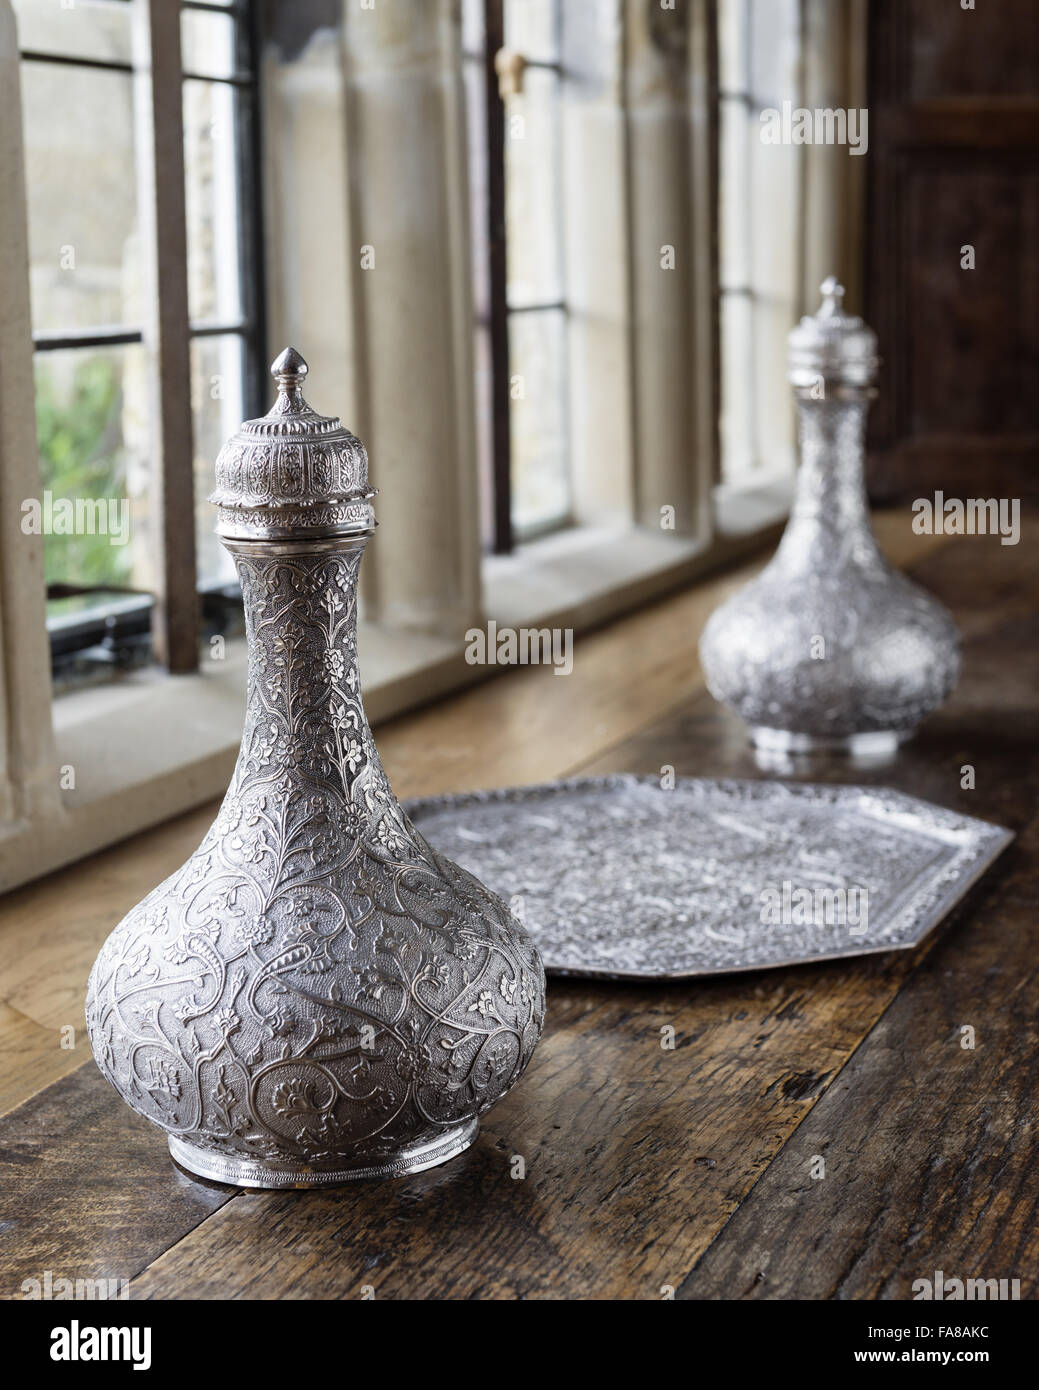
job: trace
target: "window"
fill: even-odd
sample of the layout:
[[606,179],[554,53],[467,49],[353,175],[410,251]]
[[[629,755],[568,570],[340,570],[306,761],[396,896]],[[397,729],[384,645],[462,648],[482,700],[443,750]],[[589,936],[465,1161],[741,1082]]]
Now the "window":
[[567,525],[571,514],[567,427],[567,307],[563,273],[560,0],[466,0],[463,9],[464,62],[468,111],[472,197],[478,413],[484,545],[499,554],[511,551],[513,544]]
[[718,33],[719,60],[720,194],[721,471],[723,483],[740,486],[769,481],[794,469],[796,428],[792,396],[785,379],[786,338],[800,311],[803,170],[800,149],[792,145],[764,145],[760,139],[762,109],[801,104],[802,0],[719,0]]
[[[181,9],[181,130],[171,102],[162,103],[155,74],[151,94],[136,81],[135,34],[148,0],[14,0],[20,40],[37,408],[44,529],[48,614],[56,671],[150,658],[150,615],[164,581],[156,566],[162,522],[156,503],[156,428],[145,325],[151,312],[142,236],[163,209],[142,209],[141,142],[164,120],[163,139],[183,140],[187,265],[159,266],[158,295],[187,295],[194,463],[185,442],[164,463],[180,475],[193,467],[197,579],[211,606],[234,575],[216,540],[206,501],[215,453],[228,433],[261,403],[263,346],[257,177],[257,105],[254,16],[247,3],[184,3]],[[56,512],[66,501],[83,508],[73,534],[65,534]]]

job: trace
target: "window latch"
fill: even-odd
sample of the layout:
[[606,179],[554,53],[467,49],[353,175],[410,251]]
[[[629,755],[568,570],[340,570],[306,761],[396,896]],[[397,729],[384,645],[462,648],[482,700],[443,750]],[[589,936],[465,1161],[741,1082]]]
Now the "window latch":
[[514,95],[523,93],[525,71],[527,66],[527,61],[519,52],[505,48],[500,48],[495,55],[494,66],[498,78],[499,94],[503,101]]

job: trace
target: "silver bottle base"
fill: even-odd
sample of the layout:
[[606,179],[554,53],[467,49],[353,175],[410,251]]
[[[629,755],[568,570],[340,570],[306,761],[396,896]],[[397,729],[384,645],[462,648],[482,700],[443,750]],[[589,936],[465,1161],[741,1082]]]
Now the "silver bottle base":
[[478,1118],[445,1131],[434,1140],[401,1149],[398,1155],[378,1164],[366,1164],[326,1170],[269,1163],[264,1161],[218,1154],[198,1147],[170,1135],[168,1142],[170,1154],[177,1164],[200,1177],[239,1187],[270,1189],[300,1189],[336,1185],[360,1179],[397,1177],[418,1172],[445,1163],[467,1149],[475,1139],[479,1126]]
[[883,731],[859,733],[844,737],[828,738],[753,725],[750,730],[750,737],[756,747],[768,753],[789,754],[822,752],[846,754],[855,758],[869,758],[884,757],[894,753],[900,744],[911,736],[910,732]]

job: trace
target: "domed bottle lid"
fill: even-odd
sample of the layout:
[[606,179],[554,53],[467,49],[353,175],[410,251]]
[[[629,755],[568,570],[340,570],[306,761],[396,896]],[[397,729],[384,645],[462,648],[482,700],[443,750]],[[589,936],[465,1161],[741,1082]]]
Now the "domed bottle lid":
[[362,443],[334,417],[321,416],[305,401],[301,387],[309,368],[295,348],[287,347],[270,367],[278,387],[278,397],[266,416],[244,422],[238,431],[225,443],[216,460],[216,489],[209,499],[218,509],[216,532],[225,538],[274,540],[368,534],[375,524],[367,473],[367,453]]
[[879,363],[876,334],[859,317],[845,313],[843,307],[844,287],[831,275],[821,284],[822,304],[815,315],[803,317],[788,336],[788,379],[795,387],[808,388],[818,383],[819,379],[854,388],[868,388],[875,379]]

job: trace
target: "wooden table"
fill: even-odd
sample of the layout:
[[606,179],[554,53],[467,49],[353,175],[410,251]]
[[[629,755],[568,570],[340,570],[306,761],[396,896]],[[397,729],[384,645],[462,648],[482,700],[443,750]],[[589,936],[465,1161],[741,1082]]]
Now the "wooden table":
[[[131,1113],[95,1072],[82,1032],[83,985],[97,947],[119,916],[190,853],[213,813],[209,807],[12,895],[0,908],[0,1295],[17,1298],[23,1279],[53,1276],[130,1279],[132,1298],[361,1298],[368,1287],[380,1298],[727,1298],[905,1298],[921,1276],[1020,1278],[1022,1298],[1037,1295],[1036,1095],[1039,1091],[1039,714],[1039,525],[1030,521],[1019,547],[1001,547],[997,537],[914,538],[906,511],[877,520],[887,551],[953,607],[965,635],[965,672],[955,697],[889,767],[854,774],[1011,827],[1019,837],[948,921],[914,952],[666,986],[551,981],[547,1032],[522,1083],[486,1117],[476,1145],[445,1167],[396,1181],[306,1193],[247,1193],[193,1180],[169,1163],[163,1136]],[[683,775],[760,777],[739,725],[704,690],[694,646],[707,612],[753,570],[752,565],[681,594],[578,642],[573,676],[559,681],[546,669],[522,669],[377,731],[386,767],[400,796],[614,770],[653,772],[670,763]],[[812,780],[851,780],[848,766],[832,761],[807,768]],[[674,1051],[659,1045],[664,1024],[676,1029]],[[60,1047],[64,1024],[76,1028],[74,1049]],[[965,764],[975,768],[974,790],[961,787]],[[966,1024],[976,1032],[973,1050],[960,1046]],[[512,1177],[514,1155],[524,1157],[526,1177]],[[825,1159],[825,1178],[810,1176],[815,1156]]]

